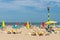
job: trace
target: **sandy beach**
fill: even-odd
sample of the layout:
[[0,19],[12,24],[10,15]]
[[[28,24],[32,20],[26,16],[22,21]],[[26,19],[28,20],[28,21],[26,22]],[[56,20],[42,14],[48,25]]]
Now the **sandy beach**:
[[47,36],[32,36],[19,34],[0,34],[0,40],[60,40],[60,34],[55,34]]
[[33,36],[29,34],[32,30],[33,29],[26,29],[25,27],[21,27],[23,28],[17,29],[17,31],[21,31],[21,33],[19,34],[7,34],[6,31],[1,31],[0,29],[0,40],[60,40],[60,34],[59,33],[55,34],[52,33],[52,34],[45,36],[46,35],[40,36],[39,35]]

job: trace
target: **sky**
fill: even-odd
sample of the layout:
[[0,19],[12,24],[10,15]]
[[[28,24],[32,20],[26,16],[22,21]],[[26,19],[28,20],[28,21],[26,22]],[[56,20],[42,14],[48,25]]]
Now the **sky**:
[[48,19],[47,15],[48,17],[48,12],[47,7],[50,6],[50,16],[51,20],[54,20],[60,22],[60,0],[0,0],[0,23],[3,19],[5,22],[24,22],[28,21],[33,22],[46,22]]

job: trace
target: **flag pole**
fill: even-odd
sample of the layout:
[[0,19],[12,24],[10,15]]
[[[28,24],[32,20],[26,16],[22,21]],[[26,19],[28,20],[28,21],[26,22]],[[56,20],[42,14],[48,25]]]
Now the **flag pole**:
[[[48,6],[47,10],[48,8],[48,21],[50,21],[50,6]],[[48,25],[48,29],[49,27],[51,25]]]

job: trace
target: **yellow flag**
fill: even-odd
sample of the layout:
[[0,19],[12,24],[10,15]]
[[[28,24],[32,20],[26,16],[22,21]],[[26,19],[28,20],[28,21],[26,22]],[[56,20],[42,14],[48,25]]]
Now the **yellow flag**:
[[2,27],[5,27],[5,23],[6,22],[2,21]]
[[28,21],[27,23],[27,29],[31,28],[30,27],[30,25]]

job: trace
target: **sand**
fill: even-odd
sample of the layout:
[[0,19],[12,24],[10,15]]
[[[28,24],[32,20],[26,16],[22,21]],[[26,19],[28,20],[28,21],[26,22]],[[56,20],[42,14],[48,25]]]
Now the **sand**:
[[60,40],[60,34],[59,33],[55,34],[51,34],[46,36],[45,35],[41,36],[36,35],[36,36],[29,35],[29,32],[34,31],[31,29],[27,30],[24,26],[23,28],[17,29],[17,31],[23,31],[19,34],[7,34],[6,31],[1,31],[0,29],[0,40]]

